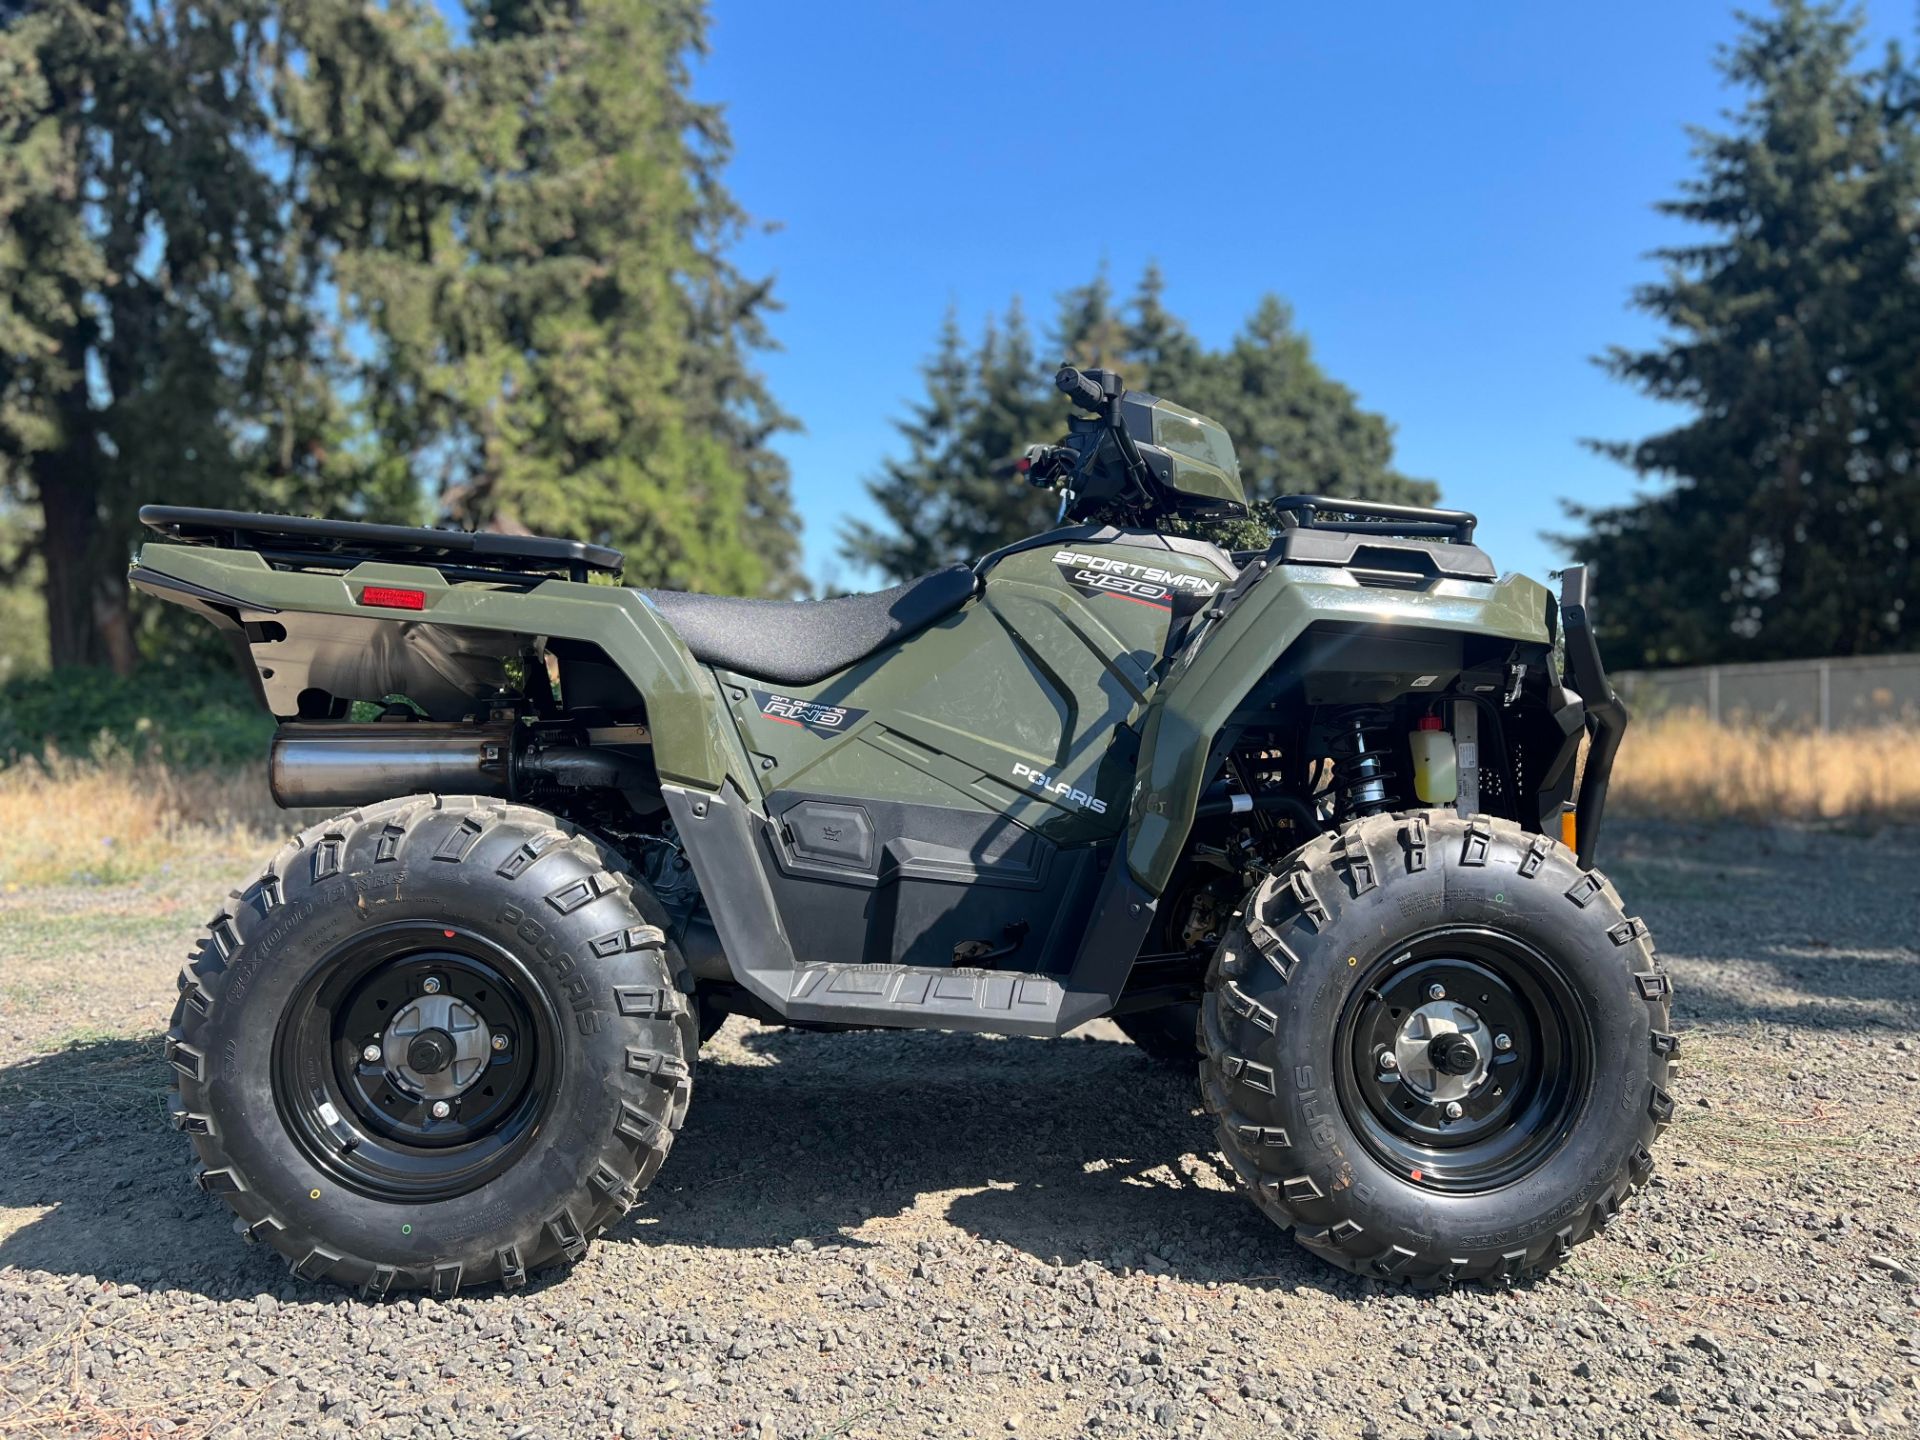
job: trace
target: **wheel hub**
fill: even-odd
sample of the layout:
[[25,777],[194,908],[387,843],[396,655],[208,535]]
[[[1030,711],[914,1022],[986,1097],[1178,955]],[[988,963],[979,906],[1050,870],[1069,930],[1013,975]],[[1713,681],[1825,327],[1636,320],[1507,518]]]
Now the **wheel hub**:
[[447,994],[422,994],[396,1014],[381,1039],[382,1062],[395,1084],[415,1095],[437,1100],[454,1100],[481,1078],[491,1057],[491,1032],[481,1015],[462,1000]]
[[466,1194],[500,1175],[531,1140],[547,1111],[564,1042],[556,1011],[539,981],[516,956],[487,939],[440,924],[402,920],[363,932],[315,960],[308,978],[290,1001],[275,1043],[275,1102],[290,1134],[314,1164],[354,1190],[384,1200],[410,1202]]
[[1335,1086],[1344,1112],[1367,1150],[1420,1187],[1458,1193],[1491,1190],[1520,1177],[1561,1144],[1589,1093],[1593,1043],[1582,1005],[1554,959],[1523,939],[1486,926],[1442,926],[1416,935],[1377,955],[1360,973],[1338,1023]]
[[1450,999],[1425,1003],[1407,1015],[1394,1041],[1397,1077],[1430,1104],[1464,1100],[1488,1077],[1492,1048],[1485,1024],[1474,1010]]

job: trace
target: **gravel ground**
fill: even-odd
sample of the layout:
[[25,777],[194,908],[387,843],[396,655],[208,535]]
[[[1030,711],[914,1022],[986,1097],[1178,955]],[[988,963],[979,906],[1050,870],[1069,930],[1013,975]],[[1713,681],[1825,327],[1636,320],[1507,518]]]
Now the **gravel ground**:
[[225,1210],[189,1187],[184,1142],[163,1128],[158,1037],[193,925],[253,857],[208,854],[138,886],[0,894],[0,1435],[742,1436],[757,1440],[911,1435],[1748,1436],[1920,1434],[1920,1219],[1913,1162],[1920,1061],[1920,831],[1862,834],[1640,826],[1615,835],[1609,872],[1649,922],[1679,986],[1680,1116],[1662,1143],[1656,1180],[1618,1224],[1550,1278],[1522,1288],[1410,1297],[1329,1271],[1231,1194],[1188,1077],[1158,1069],[1104,1026],[1051,1044],[930,1034],[805,1035],[733,1021],[702,1057],[689,1124],[650,1196],[579,1268],[516,1293],[372,1305],[302,1282],[231,1235]]

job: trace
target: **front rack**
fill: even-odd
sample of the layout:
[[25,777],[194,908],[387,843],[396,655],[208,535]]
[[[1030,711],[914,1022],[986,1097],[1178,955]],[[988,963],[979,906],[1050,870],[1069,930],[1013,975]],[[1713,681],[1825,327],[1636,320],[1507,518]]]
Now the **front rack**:
[[[1319,495],[1286,495],[1271,502],[1282,528],[1320,529],[1346,533],[1443,539],[1471,545],[1478,517],[1470,512]],[[1351,518],[1329,519],[1330,514]]]

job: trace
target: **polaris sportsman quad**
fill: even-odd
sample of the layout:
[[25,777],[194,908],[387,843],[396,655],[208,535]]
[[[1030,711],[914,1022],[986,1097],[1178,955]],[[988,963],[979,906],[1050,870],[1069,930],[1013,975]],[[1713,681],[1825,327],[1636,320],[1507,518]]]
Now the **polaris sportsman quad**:
[[1062,370],[1057,382],[1079,411],[1061,444],[1033,447],[1017,468],[1063,493],[1062,528],[880,593],[796,604],[619,587],[619,553],[582,542],[153,506],[131,583],[216,624],[278,722],[269,771],[280,804],[342,811],[296,836],[218,910],[185,971],[166,1049],[199,1180],[298,1272],[380,1293],[501,1282],[580,1256],[654,1178],[688,1109],[698,1044],[731,1012],[799,1028],[916,1027],[1046,1037],[1107,1015],[1150,1049],[1195,1061],[1221,1149],[1259,1207],[1316,1253],[1354,1272],[1415,1284],[1533,1274],[1597,1231],[1651,1172],[1649,1147],[1669,1117],[1668,983],[1641,923],[1593,865],[1611,763],[1627,717],[1608,685],[1588,622],[1585,573],[1568,570],[1558,600],[1529,578],[1496,575],[1467,513],[1304,496],[1282,498],[1272,546],[1233,556],[1191,535],[1197,522],[1249,513],[1232,444],[1220,425],[1099,371]]

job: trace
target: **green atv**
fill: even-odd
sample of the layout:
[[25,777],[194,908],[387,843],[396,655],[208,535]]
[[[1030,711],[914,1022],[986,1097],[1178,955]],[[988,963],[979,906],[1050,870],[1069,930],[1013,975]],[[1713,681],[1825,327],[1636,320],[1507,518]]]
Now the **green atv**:
[[1062,494],[1061,528],[881,593],[795,604],[618,587],[619,553],[587,543],[156,506],[131,582],[216,624],[279,725],[269,769],[279,803],[344,812],[297,835],[219,909],[185,971],[166,1051],[177,1076],[172,1118],[198,1152],[197,1180],[306,1277],[442,1296],[576,1259],[651,1183],[687,1113],[698,1046],[731,1013],[798,1028],[931,1028],[1047,1038],[1108,1015],[1150,1050],[1195,1061],[1220,1146],[1261,1210],[1335,1265],[1385,1280],[1423,1284],[1537,1273],[1604,1225],[1652,1169],[1649,1147],[1669,1117],[1668,977],[1592,856],[1625,712],[1608,686],[1588,621],[1584,572],[1568,570],[1559,600],[1529,578],[1497,576],[1466,513],[1312,497],[1283,498],[1271,547],[1232,556],[1187,532],[1248,511],[1230,438],[1216,423],[1095,370],[1057,377],[1078,411],[1061,444],[1033,447],[1017,468]]

